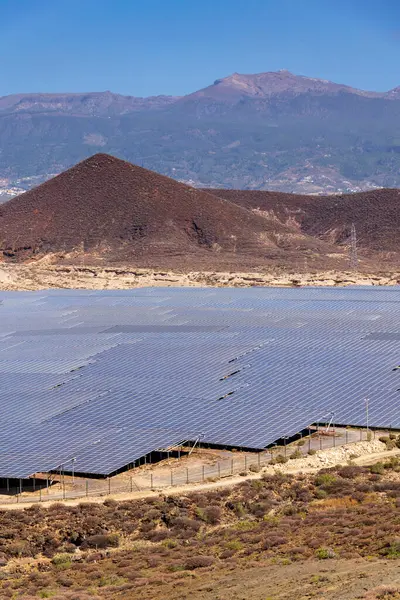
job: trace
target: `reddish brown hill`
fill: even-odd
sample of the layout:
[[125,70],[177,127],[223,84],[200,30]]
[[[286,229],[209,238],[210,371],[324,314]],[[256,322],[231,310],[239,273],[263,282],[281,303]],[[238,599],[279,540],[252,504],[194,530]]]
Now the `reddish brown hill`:
[[263,211],[271,217],[275,216],[280,222],[293,225],[297,223],[303,233],[338,244],[348,243],[352,222],[356,227],[359,247],[373,251],[398,252],[400,248],[400,190],[394,189],[382,189],[360,193],[334,196],[305,196],[275,192],[228,190],[216,189],[209,192],[251,210]]
[[85,253],[94,258],[106,261],[128,261],[143,266],[207,266],[212,269],[225,262],[234,262],[237,269],[243,260],[257,265],[269,258],[285,257],[287,252],[311,251],[330,252],[329,246],[300,233],[294,228],[256,214],[236,204],[180,183],[166,177],[104,154],[97,154],[32,190],[4,204],[0,209],[0,248],[5,258],[20,259],[51,253],[62,253],[75,258]]

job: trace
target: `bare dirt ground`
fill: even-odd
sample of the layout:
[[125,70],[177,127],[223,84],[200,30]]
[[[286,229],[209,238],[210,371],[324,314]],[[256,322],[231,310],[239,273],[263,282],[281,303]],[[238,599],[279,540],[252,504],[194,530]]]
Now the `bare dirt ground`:
[[51,288],[80,289],[126,289],[150,286],[190,286],[194,287],[205,286],[229,287],[276,286],[294,287],[303,286],[391,285],[400,283],[400,272],[363,273],[330,271],[310,273],[298,271],[286,272],[276,270],[268,272],[231,272],[197,271],[185,272],[148,269],[136,269],[128,266],[112,267],[89,266],[84,264],[72,266],[62,266],[51,264],[51,256],[34,263],[21,265],[1,264],[0,269],[0,290],[37,290]]
[[[311,599],[322,600],[346,600],[383,598],[381,600],[390,600],[398,597],[393,595],[383,595],[385,590],[394,590],[400,583],[400,570],[396,562],[390,561],[358,559],[334,559],[322,562],[315,560],[299,563],[286,564],[272,561],[239,569],[234,568],[210,572],[204,576],[163,586],[162,592],[163,596],[154,595],[152,590],[152,600],[167,598],[171,600],[240,600],[307,600]],[[144,591],[143,598],[150,598]]]

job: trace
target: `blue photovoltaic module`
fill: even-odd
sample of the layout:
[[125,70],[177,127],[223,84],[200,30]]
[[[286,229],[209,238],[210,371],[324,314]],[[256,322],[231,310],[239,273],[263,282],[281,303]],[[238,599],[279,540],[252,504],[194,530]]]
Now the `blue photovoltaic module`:
[[112,291],[53,290],[36,292],[0,292],[0,418],[2,434],[0,445],[0,477],[23,477],[61,467],[68,471],[74,461],[75,472],[108,475],[157,449],[168,447],[184,440],[197,440],[212,444],[260,449],[285,436],[290,436],[333,412],[336,424],[365,425],[365,397],[369,398],[369,426],[400,428],[400,351],[400,287],[354,287],[350,288],[148,288]]

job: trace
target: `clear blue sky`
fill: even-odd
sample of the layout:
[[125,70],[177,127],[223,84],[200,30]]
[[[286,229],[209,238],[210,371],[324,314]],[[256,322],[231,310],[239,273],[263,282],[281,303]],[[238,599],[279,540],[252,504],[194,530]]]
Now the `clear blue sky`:
[[400,0],[0,0],[0,95],[22,92],[99,91],[106,90],[139,96],[163,94],[181,95],[209,85],[216,79],[234,73],[254,73],[284,68],[299,74],[324,78],[366,89],[387,90],[400,84]]

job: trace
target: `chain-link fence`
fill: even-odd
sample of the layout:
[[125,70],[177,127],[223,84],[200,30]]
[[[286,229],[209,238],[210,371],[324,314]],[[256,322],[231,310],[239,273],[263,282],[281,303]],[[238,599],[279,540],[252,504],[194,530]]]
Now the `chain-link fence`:
[[290,444],[285,444],[285,438],[280,446],[276,445],[260,453],[238,453],[230,452],[229,456],[211,464],[190,464],[190,458],[186,467],[182,467],[179,460],[177,466],[170,468],[166,465],[149,464],[145,466],[109,479],[85,479],[61,474],[21,481],[14,486],[8,485],[6,489],[0,490],[0,505],[50,501],[54,502],[69,499],[86,498],[119,494],[134,494],[134,492],[159,491],[172,487],[211,482],[215,482],[224,478],[258,472],[263,467],[276,462],[285,462],[291,458],[299,458],[304,455],[312,454],[318,450],[326,450],[347,444],[376,439],[385,433],[358,429],[341,428],[328,431],[321,429]]

